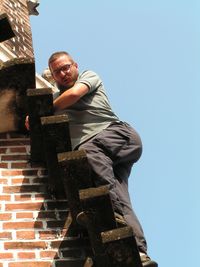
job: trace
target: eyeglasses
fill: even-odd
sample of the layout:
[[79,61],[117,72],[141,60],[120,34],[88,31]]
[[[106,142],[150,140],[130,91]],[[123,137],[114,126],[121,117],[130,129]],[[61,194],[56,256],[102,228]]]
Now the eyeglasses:
[[69,72],[70,72],[71,66],[75,63],[70,63],[72,64],[68,64],[64,65],[60,68],[53,71],[54,76],[55,75],[59,75],[61,71],[62,72],[65,73],[65,74]]

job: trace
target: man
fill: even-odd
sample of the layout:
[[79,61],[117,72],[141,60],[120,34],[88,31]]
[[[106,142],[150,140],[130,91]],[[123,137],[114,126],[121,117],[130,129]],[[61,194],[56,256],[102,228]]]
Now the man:
[[49,68],[59,90],[58,96],[54,101],[55,113],[62,113],[66,112],[69,117],[70,123],[70,132],[73,149],[83,149],[86,151],[88,160],[93,172],[93,176],[96,186],[109,185],[110,194],[116,214],[122,215],[126,223],[132,227],[135,235],[143,266],[155,267],[158,265],[147,256],[147,247],[142,228],[132,208],[128,191],[128,178],[130,174],[132,166],[140,157],[142,152],[142,146],[140,138],[136,131],[129,125],[119,119],[111,109],[103,84],[99,76],[92,71],[85,71],[79,75],[78,65],[68,53],[62,51],[52,54],[49,60]]

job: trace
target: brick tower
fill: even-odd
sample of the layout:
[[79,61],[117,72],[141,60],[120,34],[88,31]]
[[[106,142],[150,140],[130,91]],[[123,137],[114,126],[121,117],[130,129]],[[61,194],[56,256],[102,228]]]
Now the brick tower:
[[74,233],[72,237],[68,232],[67,221],[68,207],[66,199],[54,199],[48,193],[47,172],[45,168],[38,166],[32,167],[29,162],[30,154],[30,140],[28,136],[20,133],[20,121],[22,125],[26,110],[25,101],[27,89],[38,87],[50,87],[50,84],[41,77],[35,73],[34,50],[33,52],[31,30],[29,18],[29,14],[37,14],[36,6],[38,1],[16,0],[0,0],[0,267],[65,267],[70,266],[78,267],[83,266],[83,260],[85,257],[83,249],[83,242],[86,242]]

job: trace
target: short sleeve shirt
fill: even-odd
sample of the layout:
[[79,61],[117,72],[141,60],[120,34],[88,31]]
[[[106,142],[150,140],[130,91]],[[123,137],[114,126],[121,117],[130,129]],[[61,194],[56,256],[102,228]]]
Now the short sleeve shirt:
[[112,110],[105,92],[105,89],[101,79],[95,72],[91,71],[83,71],[79,76],[76,83],[83,83],[87,85],[89,89],[88,93],[81,98],[74,104],[61,112],[67,114],[69,118],[69,123],[71,139],[73,149],[77,146],[86,141],[104,129],[108,127],[110,123],[115,121],[119,121],[118,117],[115,114]]

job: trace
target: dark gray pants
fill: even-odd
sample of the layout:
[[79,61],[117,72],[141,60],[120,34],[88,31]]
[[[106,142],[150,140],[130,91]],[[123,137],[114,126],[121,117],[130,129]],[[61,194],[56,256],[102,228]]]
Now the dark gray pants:
[[128,225],[132,227],[135,235],[139,250],[142,252],[146,252],[147,248],[146,242],[142,228],[135,213],[132,208],[128,188],[128,180],[133,164],[140,158],[142,151],[142,144],[139,136],[135,130],[126,123],[120,122],[115,122],[97,135],[81,145],[80,145],[78,149],[83,149],[86,151],[89,163],[92,169],[94,181],[97,187],[105,184],[109,185],[111,198],[113,203],[114,210],[123,215]]

